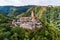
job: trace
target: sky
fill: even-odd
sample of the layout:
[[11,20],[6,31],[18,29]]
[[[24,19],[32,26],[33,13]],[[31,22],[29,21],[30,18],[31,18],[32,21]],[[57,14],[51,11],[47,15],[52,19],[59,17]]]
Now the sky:
[[51,5],[56,6],[60,6],[60,0],[0,0],[0,6],[7,6],[5,5],[10,6],[8,5],[16,6],[20,6],[29,5],[33,5],[44,6]]

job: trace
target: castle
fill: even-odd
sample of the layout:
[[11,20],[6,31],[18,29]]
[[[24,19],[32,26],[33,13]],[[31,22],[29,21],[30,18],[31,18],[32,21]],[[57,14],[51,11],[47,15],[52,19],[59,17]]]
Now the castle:
[[19,20],[15,21],[17,20],[13,20],[12,23],[12,25],[17,26],[19,26],[23,28],[30,29],[30,30],[42,27],[42,24],[36,16],[35,18],[35,14],[34,11],[31,11],[31,17],[20,17]]

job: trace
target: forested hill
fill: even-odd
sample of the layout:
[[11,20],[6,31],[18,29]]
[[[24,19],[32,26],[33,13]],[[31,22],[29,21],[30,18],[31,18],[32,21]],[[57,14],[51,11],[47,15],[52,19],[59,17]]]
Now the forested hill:
[[14,18],[20,18],[22,16],[30,16],[31,10],[35,9],[34,10],[35,12],[35,16],[39,18],[42,22],[45,22],[52,23],[60,29],[60,6],[36,6],[30,5],[32,6],[23,6],[19,7],[9,6],[0,6],[0,14],[2,14],[9,17]]
[[0,14],[0,24],[7,23],[13,19],[6,16],[1,13]]
[[23,12],[24,12],[30,8],[34,6],[32,5],[28,5],[30,6],[17,6],[19,7],[15,6],[0,6],[0,13],[1,13],[10,17],[15,16]]
[[[34,7],[33,6],[28,8],[27,10],[23,9],[21,10],[22,12],[20,12],[20,10],[17,11],[17,9],[19,9],[19,8],[15,8],[15,7],[12,8],[13,10],[10,11],[9,12],[7,12],[7,15],[4,15],[6,13],[3,11],[0,12],[0,40],[60,40],[60,6],[57,7],[53,7],[53,6],[34,6]],[[12,26],[10,22],[12,20],[11,18],[15,18],[16,19],[20,18],[21,16],[32,16],[30,15],[31,10],[33,10],[34,9],[35,12],[35,16],[40,19],[39,20],[42,22],[42,28],[40,28],[33,31],[33,30],[27,30],[27,29],[20,28],[19,26],[13,26],[13,25]],[[17,15],[16,11],[19,12]],[[5,9],[2,9],[2,10],[5,10]],[[23,10],[25,10],[24,12]],[[14,11],[13,11],[14,10]]]

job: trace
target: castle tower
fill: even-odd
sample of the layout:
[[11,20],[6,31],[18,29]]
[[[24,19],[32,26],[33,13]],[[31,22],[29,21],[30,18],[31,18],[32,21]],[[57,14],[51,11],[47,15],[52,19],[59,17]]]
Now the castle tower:
[[35,17],[34,11],[32,9],[31,13],[31,17]]
[[32,9],[31,14],[32,20],[30,21],[35,22],[36,22],[36,19],[34,11]]

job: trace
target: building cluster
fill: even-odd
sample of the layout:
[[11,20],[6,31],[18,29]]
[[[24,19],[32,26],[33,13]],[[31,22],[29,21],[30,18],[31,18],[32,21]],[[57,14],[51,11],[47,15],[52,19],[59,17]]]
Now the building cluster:
[[12,25],[22,27],[20,28],[32,29],[30,30],[42,27],[42,24],[36,16],[35,18],[35,14],[34,11],[31,11],[31,17],[20,17],[19,20],[15,21],[17,20],[13,20],[12,23]]

